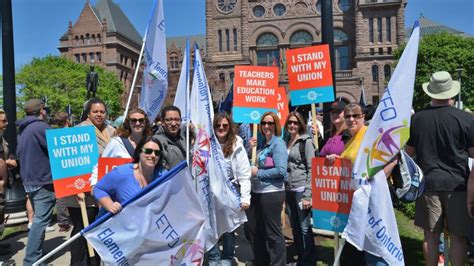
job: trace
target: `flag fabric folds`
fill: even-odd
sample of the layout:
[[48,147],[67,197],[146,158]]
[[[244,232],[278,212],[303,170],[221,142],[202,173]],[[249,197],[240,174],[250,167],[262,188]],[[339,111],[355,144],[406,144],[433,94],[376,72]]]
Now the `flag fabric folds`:
[[189,97],[189,89],[190,61],[189,50],[190,48],[189,39],[186,39],[186,45],[184,53],[182,66],[180,76],[177,87],[174,101],[173,105],[177,107],[181,110],[182,120],[183,122],[187,122],[190,118]]
[[240,199],[239,194],[234,186],[228,179],[228,171],[230,171],[230,166],[225,163],[222,149],[215,135],[212,127],[214,118],[212,98],[204,70],[199,50],[196,44],[195,49],[195,56],[193,80],[191,94],[191,119],[195,125],[196,137],[192,162],[192,174],[197,183],[198,191],[207,218],[206,222],[207,236],[206,250],[210,249],[217,241],[222,234],[226,232],[231,232],[246,221],[246,213],[240,210]]
[[81,232],[99,254],[106,265],[199,265],[203,262],[205,238],[204,225],[206,219],[196,193],[186,162],[182,162],[164,175],[151,183],[135,197],[124,203],[122,211],[115,215],[107,213]]
[[163,7],[163,0],[157,0],[154,7],[151,18],[148,25],[146,33],[146,38],[144,52],[144,61],[145,67],[143,73],[141,95],[139,105],[147,114],[149,117],[150,121],[154,121],[166,98],[168,83],[168,72],[166,50],[166,44],[165,23]]
[[230,114],[232,110],[233,104],[233,82],[232,80],[231,86],[227,95],[224,100],[219,105],[219,111],[222,112],[226,112]]
[[353,185],[355,189],[348,223],[342,235],[346,240],[357,248],[382,258],[390,265],[404,265],[404,259],[396,222],[385,174],[382,169],[390,160],[396,156],[406,143],[409,137],[409,130],[418,50],[419,36],[419,24],[417,21],[411,36],[380,102],[361,145],[353,167]]

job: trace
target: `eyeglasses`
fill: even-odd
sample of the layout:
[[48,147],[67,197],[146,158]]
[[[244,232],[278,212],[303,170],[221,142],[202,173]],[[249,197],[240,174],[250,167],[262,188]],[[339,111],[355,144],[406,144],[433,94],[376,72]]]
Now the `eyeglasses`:
[[159,157],[162,156],[163,152],[162,150],[156,150],[149,148],[142,148],[142,152],[147,155],[151,155],[153,153],[157,156]]
[[266,126],[266,125],[270,126],[274,126],[275,124],[275,122],[270,122],[262,121],[261,124],[261,126]]
[[344,119],[349,120],[352,118],[354,119],[358,119],[362,118],[363,115],[361,114],[346,114],[348,115],[344,115]]
[[137,118],[130,118],[129,120],[132,124],[136,124],[138,122],[139,124],[143,124],[145,121],[145,119],[143,118],[135,119]]
[[5,119],[0,119],[0,122],[3,122],[5,123],[9,120]]
[[164,119],[165,123],[169,123],[168,124],[173,122],[173,121],[178,123],[181,122],[181,118],[166,118]]
[[217,124],[216,123],[215,128],[221,128],[221,127],[225,129],[229,128],[229,124]]
[[297,125],[298,126],[299,125],[298,121],[294,121],[290,120],[288,121],[288,125]]

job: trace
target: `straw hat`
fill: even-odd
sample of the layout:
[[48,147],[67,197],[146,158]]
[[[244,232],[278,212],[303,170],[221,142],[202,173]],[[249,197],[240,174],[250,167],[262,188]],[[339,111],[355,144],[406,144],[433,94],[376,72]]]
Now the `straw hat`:
[[444,71],[434,72],[431,77],[429,82],[423,84],[422,86],[425,93],[432,98],[435,99],[443,100],[452,98],[458,94],[460,90],[460,83],[457,81],[453,81],[451,76],[448,72]]

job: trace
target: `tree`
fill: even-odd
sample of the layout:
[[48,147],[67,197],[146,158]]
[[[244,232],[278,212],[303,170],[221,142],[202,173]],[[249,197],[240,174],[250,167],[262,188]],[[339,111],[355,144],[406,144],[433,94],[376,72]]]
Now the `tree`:
[[[462,68],[461,88],[462,90],[462,99],[465,108],[474,109],[474,82],[473,78],[474,74],[474,38],[466,37],[445,33],[439,34],[425,35],[420,40],[418,55],[417,68],[414,97],[413,103],[415,110],[421,110],[429,104],[430,99],[424,92],[422,88],[422,84],[428,82],[433,72],[441,71],[448,71],[451,75],[453,79],[458,80],[458,74],[457,69]],[[395,51],[395,57],[399,59],[403,51],[404,46]],[[455,99],[457,102],[457,95]]]
[[[20,102],[24,102],[29,99],[47,97],[47,102],[52,114],[61,111],[65,111],[68,105],[71,105],[72,112],[77,118],[81,115],[87,92],[86,87],[86,76],[89,71],[89,65],[85,64],[79,64],[64,57],[56,56],[47,56],[43,58],[34,58],[31,63],[23,67],[16,77],[17,83],[20,87]],[[114,117],[118,115],[121,110],[121,97],[123,90],[123,85],[118,79],[115,74],[96,66],[95,68],[99,75],[99,83],[96,96],[106,102],[109,117]]]

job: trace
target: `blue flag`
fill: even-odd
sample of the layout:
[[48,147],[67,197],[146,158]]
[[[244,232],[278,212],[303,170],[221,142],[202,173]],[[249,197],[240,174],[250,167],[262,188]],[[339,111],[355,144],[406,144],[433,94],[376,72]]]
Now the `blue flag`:
[[146,112],[149,117],[150,121],[154,121],[166,98],[168,83],[168,72],[166,50],[166,44],[165,23],[163,7],[163,0],[157,0],[150,20],[147,28],[144,55],[144,61],[145,67],[143,73],[141,95],[139,106]]
[[231,87],[225,99],[220,103],[219,110],[221,112],[226,112],[230,114],[232,110],[233,104],[233,83],[232,81]]

